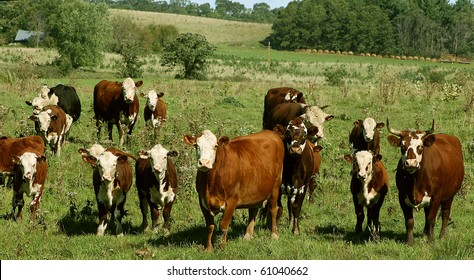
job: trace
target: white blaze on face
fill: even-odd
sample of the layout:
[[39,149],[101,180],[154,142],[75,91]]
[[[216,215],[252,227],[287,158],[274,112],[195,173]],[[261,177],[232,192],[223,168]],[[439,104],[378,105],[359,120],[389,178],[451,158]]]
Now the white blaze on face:
[[[319,139],[320,138],[324,137],[323,125],[327,118],[331,116],[331,115],[324,112],[319,107],[315,106],[310,106],[307,110],[305,114],[305,124],[308,128],[312,125],[313,125],[317,127],[318,131],[316,135]],[[301,105],[304,106],[306,105]]]
[[124,101],[129,104],[133,102],[136,92],[135,82],[130,78],[126,78],[122,84],[122,90]]
[[291,152],[289,153],[295,152],[297,151],[296,147],[300,148],[299,153],[300,154],[304,151],[306,144],[307,129],[303,122],[302,122],[298,125],[296,125],[291,122],[290,123],[287,127],[287,133],[289,133],[290,137],[291,138],[289,143],[287,143],[287,149]]
[[47,135],[49,126],[50,126],[51,122],[51,118],[50,113],[51,115],[52,111],[53,110],[49,109],[48,110],[40,112],[38,115],[38,121],[40,125],[40,130],[46,134],[44,135]]
[[44,99],[48,99],[48,95],[50,91],[50,88],[45,85],[44,84],[40,90],[38,97]]
[[209,130],[205,130],[201,136],[196,139],[197,151],[198,169],[202,171],[207,171],[212,169],[214,163],[216,158],[217,139],[215,135]]
[[158,94],[153,89],[146,94],[146,105],[149,109],[151,112],[155,111],[157,105],[158,99]]
[[355,154],[355,164],[357,165],[358,169],[358,173],[357,174],[358,178],[362,181],[370,181],[370,180],[372,176],[372,162],[373,156],[370,152],[366,151],[360,151]]
[[362,126],[363,128],[363,135],[366,142],[369,142],[373,140],[376,127],[377,124],[373,118],[366,118],[363,122]]
[[162,173],[164,174],[166,172],[167,168],[167,155],[169,151],[163,147],[162,146],[161,144],[156,144],[150,151],[152,165],[153,171],[157,177],[158,179],[158,175]]
[[33,153],[29,152],[25,152],[24,154],[19,157],[19,161],[18,163],[20,166],[22,172],[22,176],[24,180],[27,180],[32,182],[34,177],[36,173],[37,156]]
[[414,173],[420,166],[422,160],[423,148],[423,142],[422,137],[426,134],[424,133],[414,134],[410,133],[409,141],[402,140],[402,146],[406,149],[402,155],[402,161],[404,164],[404,169],[410,173]]
[[104,151],[100,157],[99,155],[98,162],[99,172],[102,181],[111,182],[113,182],[115,178],[116,174],[117,161],[118,157],[114,155],[110,152],[108,151]]

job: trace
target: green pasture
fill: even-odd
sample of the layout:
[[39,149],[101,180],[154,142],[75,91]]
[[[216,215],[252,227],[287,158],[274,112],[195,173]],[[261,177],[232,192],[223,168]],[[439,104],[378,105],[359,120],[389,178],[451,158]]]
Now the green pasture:
[[[98,219],[92,184],[92,168],[82,161],[77,149],[90,146],[97,141],[92,105],[93,87],[102,79],[119,80],[113,62],[115,56],[109,55],[100,67],[73,72],[64,78],[47,64],[58,54],[50,50],[0,48],[0,135],[17,137],[34,134],[33,123],[27,119],[32,110],[23,102],[34,98],[43,83],[52,86],[61,83],[75,86],[82,103],[82,113],[78,122],[72,125],[69,142],[64,144],[59,157],[48,156],[48,175],[37,222],[32,224],[28,219],[29,209],[24,207],[24,220],[16,222],[10,218],[12,189],[0,186],[0,260],[42,259],[95,260],[163,259],[168,260],[246,260],[250,259],[283,260],[474,260],[474,138],[474,69],[472,65],[450,64],[355,56],[271,51],[268,65],[268,49],[255,43],[266,36],[249,39],[254,45],[243,45],[225,38],[217,40],[218,50],[210,60],[208,79],[204,81],[174,80],[174,73],[165,71],[160,65],[158,57],[147,58],[141,91],[155,90],[165,92],[164,100],[168,107],[168,117],[159,135],[159,141],[164,147],[178,151],[179,155],[174,161],[178,171],[179,189],[172,213],[171,235],[165,238],[163,230],[140,232],[141,216],[135,185],[128,194],[125,207],[129,213],[123,218],[125,235],[121,238],[114,237],[110,224],[104,237],[95,236]],[[209,254],[203,251],[206,230],[194,184],[196,169],[194,149],[185,145],[182,140],[184,133],[196,134],[207,128],[219,136],[233,137],[261,131],[264,96],[269,88],[289,85],[302,91],[308,103],[321,106],[330,105],[324,110],[336,117],[325,125],[325,138],[319,144],[323,146],[321,170],[316,180],[315,203],[304,202],[300,236],[292,236],[286,210],[279,226],[279,240],[271,240],[269,229],[259,219],[253,240],[243,240],[248,210],[236,210],[225,248],[219,248],[219,231],[215,231],[215,251]],[[417,128],[428,129],[434,118],[436,132],[456,135],[462,141],[466,173],[463,187],[455,197],[447,238],[429,244],[423,236],[424,212],[415,212],[415,244],[411,247],[404,244],[405,234],[404,219],[398,201],[394,171],[401,152],[388,144],[386,127],[381,132],[381,153],[390,177],[389,191],[381,211],[381,240],[369,240],[368,234],[358,235],[354,233],[356,219],[349,188],[351,167],[342,157],[350,151],[348,136],[354,121],[368,116],[384,123],[388,118],[395,129]],[[140,98],[140,118],[128,145],[122,148],[134,154],[153,146],[152,133],[145,125],[143,118],[144,99]],[[117,146],[118,136],[114,127],[114,142],[106,141],[106,125],[100,140],[105,147]],[[434,232],[438,235],[441,221],[438,221]]]

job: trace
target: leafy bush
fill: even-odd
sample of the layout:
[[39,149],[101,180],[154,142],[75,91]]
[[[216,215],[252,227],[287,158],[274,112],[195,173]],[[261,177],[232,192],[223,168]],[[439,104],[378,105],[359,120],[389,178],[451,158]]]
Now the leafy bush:
[[345,67],[346,66],[341,65],[341,66],[328,67],[324,69],[323,75],[325,76],[329,85],[334,86],[339,86],[343,84],[344,79],[348,77],[350,75]]

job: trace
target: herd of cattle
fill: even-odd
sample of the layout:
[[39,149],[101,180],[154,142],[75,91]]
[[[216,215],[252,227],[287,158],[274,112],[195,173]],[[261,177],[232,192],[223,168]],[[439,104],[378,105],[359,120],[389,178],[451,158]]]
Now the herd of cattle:
[[[207,129],[197,136],[184,135],[184,143],[195,147],[197,156],[196,188],[200,207],[206,222],[207,234],[205,249],[211,252],[215,215],[223,212],[220,228],[222,235],[222,244],[226,244],[226,236],[235,208],[249,208],[249,215],[245,238],[252,238],[255,223],[259,208],[271,227],[272,238],[278,239],[278,222],[283,213],[282,197],[287,196],[287,210],[294,234],[299,234],[300,212],[307,193],[314,192],[314,179],[319,171],[322,147],[317,144],[318,139],[324,137],[324,123],[334,118],[320,107],[306,104],[303,93],[295,89],[283,87],[270,89],[264,97],[263,131],[230,139],[225,136],[217,137]],[[132,185],[134,173],[139,197],[143,231],[148,227],[147,216],[150,209],[153,230],[160,225],[162,212],[166,234],[170,234],[170,214],[177,194],[178,182],[176,168],[170,158],[177,156],[177,152],[168,150],[158,143],[151,150],[142,150],[136,155],[111,147],[106,149],[100,143],[78,150],[83,160],[93,168],[92,180],[99,213],[98,235],[103,235],[110,219],[118,236],[123,234],[121,222],[125,212],[126,196]],[[401,154],[396,173],[399,202],[405,218],[407,244],[413,244],[413,209],[425,209],[425,233],[432,242],[436,216],[441,206],[442,225],[440,237],[445,235],[453,198],[461,186],[464,176],[464,165],[460,141],[455,136],[434,133],[434,122],[429,130],[399,131],[391,128],[387,118],[388,141],[392,146],[400,148]],[[34,121],[37,135],[19,138],[0,137],[0,173],[13,179],[12,217],[21,220],[24,194],[32,198],[30,205],[32,221],[39,206],[47,172],[46,150],[49,145],[52,155],[59,156],[62,144],[74,122],[79,119],[81,112],[80,99],[72,86],[57,85],[51,89],[44,85],[38,97],[26,103],[34,108],[30,119]],[[362,226],[367,210],[367,229],[373,237],[378,237],[380,229],[379,215],[389,184],[388,174],[381,158],[379,130],[386,125],[371,118],[355,121],[348,138],[353,150],[343,158],[352,164],[351,190],[356,216],[355,232],[362,232]],[[112,128],[115,123],[119,133],[119,146],[125,145],[137,121],[139,112],[138,94],[147,99],[144,114],[145,120],[155,131],[161,127],[166,118],[166,109],[162,93],[151,92],[137,94],[137,89],[144,83],[127,78],[123,82],[101,81],[94,87],[93,104],[99,143],[102,123],[107,123],[109,140],[112,140]],[[129,159],[135,160],[135,169],[133,173]]]

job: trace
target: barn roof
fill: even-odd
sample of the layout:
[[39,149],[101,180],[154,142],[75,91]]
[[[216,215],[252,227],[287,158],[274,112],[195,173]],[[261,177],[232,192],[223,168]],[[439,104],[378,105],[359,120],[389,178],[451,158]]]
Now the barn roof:
[[45,36],[44,35],[44,32],[33,31],[23,30],[19,30],[17,33],[16,38],[15,36],[15,41],[26,41],[30,39],[31,37],[39,35],[41,37]]

